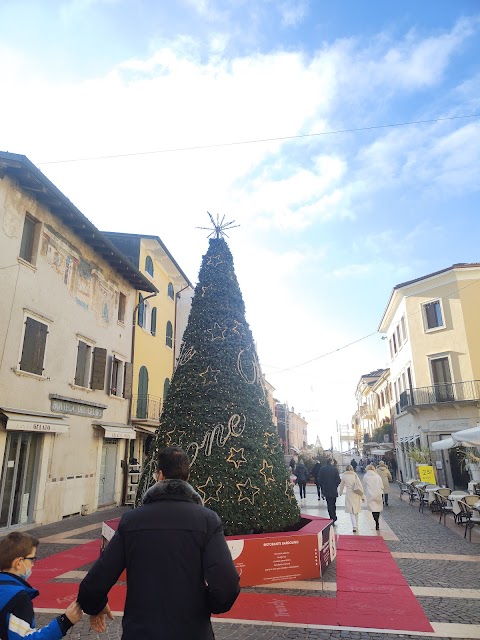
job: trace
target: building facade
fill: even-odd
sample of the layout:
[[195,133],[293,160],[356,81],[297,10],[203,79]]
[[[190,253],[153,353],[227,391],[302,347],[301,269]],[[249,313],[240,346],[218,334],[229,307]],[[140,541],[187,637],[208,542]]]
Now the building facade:
[[[480,419],[480,336],[478,330],[478,316],[480,309],[480,264],[456,264],[451,267],[396,286],[393,290],[378,330],[387,336],[390,362],[391,390],[395,405],[397,460],[404,479],[416,476],[415,464],[407,453],[414,446],[430,447],[434,442],[447,437],[454,431],[476,426]],[[461,449],[431,451],[431,458],[435,465],[438,482],[453,487],[465,487],[469,477],[461,460]]]
[[175,356],[179,357],[179,347],[187,321],[194,287],[158,236],[108,232],[106,236],[138,269],[157,291],[150,295],[147,290],[138,292],[132,319],[134,327],[133,358],[133,392],[131,412],[131,421],[137,433],[137,438],[131,441],[129,458],[136,460],[138,464],[142,464],[159,423],[164,400],[167,395],[176,360]]
[[73,514],[95,510],[100,506],[120,503],[124,478],[124,464],[130,440],[135,438],[135,432],[128,424],[130,399],[132,395],[132,319],[137,289],[155,293],[155,288],[25,156],[0,152],[0,289],[3,303],[0,307],[0,457],[2,464],[0,483],[0,528],[6,528],[31,522],[44,523],[56,521]]

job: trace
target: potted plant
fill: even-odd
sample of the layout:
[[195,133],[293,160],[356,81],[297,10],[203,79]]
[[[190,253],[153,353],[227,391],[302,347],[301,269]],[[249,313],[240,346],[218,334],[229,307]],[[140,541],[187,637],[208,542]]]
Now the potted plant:
[[430,448],[426,447],[415,446],[408,450],[408,457],[412,460],[418,465],[426,465],[424,464],[430,465],[431,461],[430,454],[431,456]]
[[478,454],[478,449],[475,447],[466,447],[458,451],[463,465],[469,472],[471,476],[472,481],[476,482],[480,482],[480,458]]

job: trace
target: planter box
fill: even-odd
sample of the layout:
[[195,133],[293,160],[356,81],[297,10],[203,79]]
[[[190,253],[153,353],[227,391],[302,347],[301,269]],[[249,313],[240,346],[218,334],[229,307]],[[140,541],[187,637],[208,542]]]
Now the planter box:
[[[292,531],[227,537],[227,543],[240,576],[240,585],[244,587],[258,585],[265,585],[277,582],[319,578],[336,557],[336,540],[332,520],[311,516],[304,516],[301,520],[305,523],[298,531]],[[121,519],[117,518],[102,523],[102,551],[113,536]],[[125,571],[120,577],[118,581],[126,581]]]

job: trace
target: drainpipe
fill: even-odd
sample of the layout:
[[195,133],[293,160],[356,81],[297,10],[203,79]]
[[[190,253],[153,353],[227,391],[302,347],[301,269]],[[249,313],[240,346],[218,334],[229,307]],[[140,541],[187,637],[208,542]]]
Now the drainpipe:
[[180,297],[181,292],[191,287],[187,285],[181,289],[176,293],[175,298],[174,318],[173,337],[173,364],[172,371],[176,370],[175,369],[175,359],[176,339],[177,316],[177,308],[178,300]]
[[[134,362],[135,340],[136,317],[138,309],[141,303],[148,299],[156,296],[158,292],[155,292],[143,298],[135,307],[133,311],[132,322],[131,352],[132,372],[132,392],[128,407],[128,415],[127,424],[131,423],[132,414],[133,392],[133,368]],[[126,440],[124,457],[122,464],[124,473],[122,487],[122,500],[121,498],[122,505],[125,504],[128,480],[128,464],[129,444],[129,440]]]

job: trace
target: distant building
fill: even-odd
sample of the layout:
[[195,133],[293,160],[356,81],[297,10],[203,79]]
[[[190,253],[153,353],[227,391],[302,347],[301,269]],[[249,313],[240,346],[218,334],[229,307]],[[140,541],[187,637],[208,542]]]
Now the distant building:
[[352,421],[352,427],[355,432],[355,437],[360,449],[362,446],[366,435],[368,440],[373,437],[373,432],[378,425],[377,398],[374,389],[376,383],[383,378],[387,370],[383,369],[380,369],[364,374],[360,377],[355,394],[357,405],[357,409]]
[[[408,456],[409,449],[416,445],[430,447],[432,443],[449,436],[452,432],[475,426],[480,420],[480,334],[478,330],[478,319],[480,311],[480,264],[455,264],[450,267],[398,285],[394,287],[378,329],[387,336],[390,365],[391,391],[395,406],[395,418],[397,437],[397,457],[404,479],[415,476],[415,464]],[[462,464],[458,448],[431,453],[435,464],[438,481],[451,487],[465,487],[469,477]]]
[[299,414],[295,412],[293,406],[289,412],[288,420],[289,446],[291,450],[296,452],[306,448],[308,444],[307,429],[308,425],[307,421]]
[[0,528],[6,528],[36,522],[45,524],[78,513],[120,503],[125,476],[125,460],[128,444],[136,435],[128,420],[132,386],[132,322],[137,290],[154,293],[155,287],[25,156],[0,152],[0,290],[2,294],[0,309],[0,457],[3,461],[0,483]]

